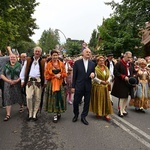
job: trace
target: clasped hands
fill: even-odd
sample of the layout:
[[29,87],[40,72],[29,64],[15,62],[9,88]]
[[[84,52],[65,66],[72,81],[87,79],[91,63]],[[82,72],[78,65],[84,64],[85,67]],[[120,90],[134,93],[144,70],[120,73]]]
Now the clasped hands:
[[60,79],[61,75],[60,73],[59,73],[54,76],[58,79]]
[[8,84],[9,83],[12,85],[16,84],[17,82],[18,84],[18,79],[16,80],[8,80]]
[[105,85],[109,84],[109,81],[101,81],[101,83]]

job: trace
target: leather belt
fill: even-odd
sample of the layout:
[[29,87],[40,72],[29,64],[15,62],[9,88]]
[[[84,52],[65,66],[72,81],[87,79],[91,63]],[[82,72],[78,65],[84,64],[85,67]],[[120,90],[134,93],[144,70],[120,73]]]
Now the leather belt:
[[36,83],[37,79],[32,77],[31,76],[30,81],[35,81]]

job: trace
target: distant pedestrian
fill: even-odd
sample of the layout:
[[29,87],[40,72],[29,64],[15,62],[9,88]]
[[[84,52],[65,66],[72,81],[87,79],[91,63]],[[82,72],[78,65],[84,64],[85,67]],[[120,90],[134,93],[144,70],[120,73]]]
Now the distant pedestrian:
[[66,80],[66,89],[67,99],[68,103],[72,105],[73,101],[72,97],[73,99],[73,93],[71,91],[72,83],[72,79],[73,71],[71,70],[74,70],[70,67],[71,68],[68,68]]

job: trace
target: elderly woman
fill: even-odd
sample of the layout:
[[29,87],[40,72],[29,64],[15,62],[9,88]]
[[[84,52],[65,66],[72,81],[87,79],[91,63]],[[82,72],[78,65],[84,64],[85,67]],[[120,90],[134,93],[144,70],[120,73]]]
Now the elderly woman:
[[4,104],[6,107],[6,118],[5,116],[4,121],[8,121],[10,118],[11,108],[13,104],[18,103],[19,103],[21,107],[23,101],[22,101],[21,84],[19,76],[20,74],[21,69],[21,65],[17,60],[17,59],[16,55],[12,54],[10,54],[10,61],[4,66],[3,71],[1,75],[1,77],[4,81]]
[[95,71],[96,77],[94,78],[92,87],[91,96],[90,111],[96,114],[97,118],[100,118],[101,116],[105,116],[103,117],[108,121],[112,119],[108,115],[113,113],[113,111],[112,106],[109,93],[109,88],[108,88],[110,83],[109,80],[110,74],[108,69],[105,65],[105,58],[103,56],[99,56],[97,59],[97,65],[95,69]]
[[66,94],[64,90],[63,83],[65,77],[67,77],[67,74],[65,68],[64,63],[62,62],[58,59],[59,55],[57,51],[56,50],[52,50],[51,53],[51,59],[47,64],[45,71],[45,78],[48,82],[47,83],[46,93],[45,97],[46,101],[46,111],[50,113],[54,113],[53,123],[57,123],[58,119],[61,117],[61,113],[66,111]]
[[142,58],[138,60],[138,62],[139,66],[137,71],[138,85],[136,87],[135,91],[135,95],[134,102],[129,104],[131,105],[129,106],[135,106],[135,109],[136,111],[145,112],[144,109],[150,108],[150,94],[149,87],[150,77],[150,73],[147,68],[147,63],[145,59]]

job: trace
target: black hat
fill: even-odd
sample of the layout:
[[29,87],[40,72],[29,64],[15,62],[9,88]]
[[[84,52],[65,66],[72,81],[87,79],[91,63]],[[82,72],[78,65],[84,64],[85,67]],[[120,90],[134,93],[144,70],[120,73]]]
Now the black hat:
[[137,84],[137,79],[134,77],[130,77],[128,81],[128,82],[130,85],[134,85]]
[[110,53],[106,55],[108,56],[106,57],[113,56],[113,55],[114,54]]

